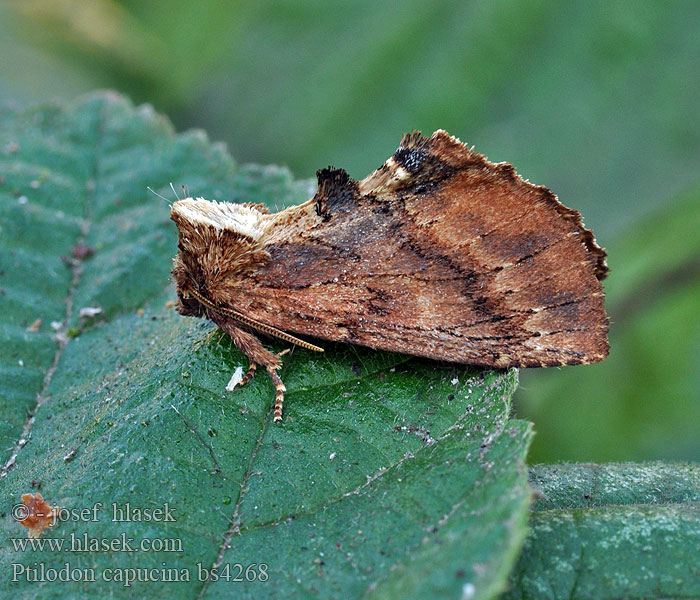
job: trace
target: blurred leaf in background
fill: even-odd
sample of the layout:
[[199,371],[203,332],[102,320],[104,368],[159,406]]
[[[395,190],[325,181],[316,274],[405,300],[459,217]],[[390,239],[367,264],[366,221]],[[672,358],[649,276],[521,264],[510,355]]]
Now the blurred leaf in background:
[[[316,169],[332,163],[361,178],[391,154],[404,130],[445,128],[493,159],[511,161],[523,176],[552,188],[564,203],[580,210],[602,244],[609,247],[612,270],[609,282],[613,351],[603,365],[521,374],[520,415],[535,420],[538,433],[532,455],[537,460],[681,458],[700,457],[700,440],[690,420],[700,405],[700,361],[698,357],[697,228],[676,234],[687,211],[697,207],[699,196],[687,193],[700,183],[700,39],[697,34],[700,2],[617,2],[559,3],[552,0],[426,3],[410,0],[397,5],[366,0],[346,5],[316,1],[162,3],[130,0],[17,0],[0,5],[0,99],[33,102],[58,96],[68,99],[97,87],[113,87],[172,116],[177,128],[202,127],[215,139],[226,140],[236,160],[288,164],[298,178],[311,177]],[[638,252],[657,256],[656,262],[639,260]],[[673,237],[672,252],[664,253],[667,236]],[[650,230],[658,236],[654,246],[649,241]],[[680,283],[675,275],[689,266]]]

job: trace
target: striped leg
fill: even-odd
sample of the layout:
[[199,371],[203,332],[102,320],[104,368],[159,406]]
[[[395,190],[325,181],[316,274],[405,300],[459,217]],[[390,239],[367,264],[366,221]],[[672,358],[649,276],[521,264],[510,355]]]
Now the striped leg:
[[276,394],[275,393],[274,416],[274,422],[282,422],[282,409],[284,398],[284,393],[286,389],[280,377],[273,366],[267,366],[267,370],[275,386]]
[[256,372],[257,366],[254,362],[250,362],[248,371],[237,385],[239,387],[241,387],[247,383],[252,379]]
[[265,349],[257,338],[252,334],[239,328],[233,320],[225,318],[218,318],[218,315],[214,314],[212,316],[221,329],[230,336],[234,343],[249,359],[249,371],[238,385],[242,385],[252,377],[258,365],[266,368],[275,387],[274,421],[282,422],[282,406],[286,389],[280,377],[276,371],[281,365],[281,357]]

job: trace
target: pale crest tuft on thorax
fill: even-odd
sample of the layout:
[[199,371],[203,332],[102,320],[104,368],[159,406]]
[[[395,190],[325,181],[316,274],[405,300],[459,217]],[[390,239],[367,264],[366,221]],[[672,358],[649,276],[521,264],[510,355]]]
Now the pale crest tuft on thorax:
[[186,198],[175,202],[172,206],[172,212],[176,214],[181,218],[194,224],[200,224],[210,226],[220,230],[227,230],[250,238],[257,242],[263,234],[261,223],[262,213],[254,207],[224,202],[211,201],[200,198]]

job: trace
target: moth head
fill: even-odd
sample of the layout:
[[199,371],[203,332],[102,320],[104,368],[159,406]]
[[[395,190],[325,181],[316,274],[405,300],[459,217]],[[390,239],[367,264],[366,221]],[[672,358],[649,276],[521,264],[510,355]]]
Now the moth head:
[[203,316],[207,312],[196,296],[203,297],[215,305],[229,304],[242,277],[267,255],[262,249],[264,235],[263,224],[267,211],[262,205],[238,204],[205,200],[201,198],[187,198],[174,202],[171,208],[171,218],[177,226],[179,235],[178,252],[174,260],[172,275],[177,287],[178,299],[178,310],[181,314],[191,316]]

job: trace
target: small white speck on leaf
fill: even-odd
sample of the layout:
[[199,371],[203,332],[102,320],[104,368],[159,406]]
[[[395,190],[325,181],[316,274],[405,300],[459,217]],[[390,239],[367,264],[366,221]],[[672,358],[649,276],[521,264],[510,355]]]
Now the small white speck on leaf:
[[239,366],[235,370],[231,377],[231,378],[225,388],[226,390],[230,392],[234,391],[235,387],[242,381],[243,377],[243,367]]
[[84,307],[79,310],[79,318],[91,318],[96,316],[102,313],[102,308],[98,307]]
[[462,591],[461,600],[469,600],[475,596],[476,589],[473,583],[467,582],[462,587]]

